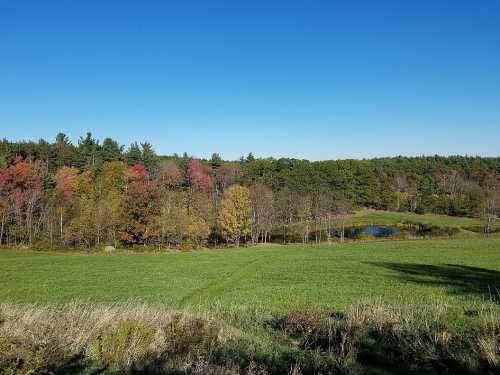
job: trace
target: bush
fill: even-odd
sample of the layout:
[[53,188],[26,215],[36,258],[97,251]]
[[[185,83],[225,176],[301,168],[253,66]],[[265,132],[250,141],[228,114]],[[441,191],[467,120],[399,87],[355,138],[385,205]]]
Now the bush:
[[324,320],[328,318],[329,314],[327,311],[318,309],[306,309],[304,310],[300,310],[292,311],[282,318],[277,320],[275,324],[276,327],[281,329],[287,335],[305,340],[300,346],[307,347],[307,343],[312,334],[319,329]]
[[94,343],[94,354],[97,360],[107,367],[113,367],[125,371],[140,367],[144,367],[151,354],[151,346],[154,336],[154,330],[135,321],[128,320],[118,322],[115,326],[107,327]]
[[58,369],[65,366],[72,358],[71,353],[63,348],[55,342],[40,343],[35,337],[8,337],[2,336],[0,339],[0,374],[52,374]]
[[371,241],[376,240],[376,237],[374,235],[364,232],[362,232],[358,234],[357,237],[358,240],[367,241]]
[[425,236],[436,237],[442,237],[446,236],[451,237],[457,235],[460,231],[460,229],[455,227],[442,227],[434,225],[428,225],[420,224],[418,231],[418,234]]
[[305,373],[346,372],[356,371],[360,364],[381,364],[402,369],[434,369],[439,372],[454,373],[500,373],[500,318],[496,307],[477,316],[475,324],[470,324],[466,331],[451,327],[444,309],[437,308],[421,309],[397,309],[377,304],[354,306],[345,313],[327,314],[323,312],[296,311],[281,318],[277,327],[297,341],[297,345],[308,354],[302,360],[302,367]]
[[401,232],[397,232],[392,235],[392,239],[395,240],[404,240],[408,239],[408,233],[404,231],[399,231]]
[[40,251],[55,250],[60,249],[60,247],[52,242],[48,239],[41,239],[36,241],[31,245],[31,249],[36,251]]
[[191,252],[194,248],[194,247],[191,241],[183,241],[180,246],[179,249],[180,251],[185,252]]
[[497,369],[500,374],[500,315],[496,310],[491,311],[482,309],[479,314],[480,316],[475,325],[469,326],[467,331],[463,335],[470,352],[475,354],[482,368],[487,369]]
[[360,339],[363,335],[362,329],[363,327],[353,320],[343,314],[332,314],[324,310],[307,309],[303,311],[295,311],[290,313],[278,321],[278,325],[284,333],[299,340],[299,347],[303,350],[309,351],[307,368],[312,372],[317,373],[346,370],[355,367],[356,354],[359,346]]
[[[477,226],[473,226],[463,227],[463,229],[477,233],[485,234],[485,229],[484,225],[475,225]],[[500,233],[500,227],[495,227],[497,228],[494,228],[489,232],[490,234],[495,233]]]
[[138,371],[145,373],[161,373],[166,369],[190,369],[210,367],[210,355],[223,341],[223,332],[219,325],[209,320],[177,312],[171,312],[153,309],[145,306],[129,305],[117,307],[103,306],[98,307],[71,305],[60,307],[37,307],[6,305],[0,304],[0,375],[31,374],[65,373],[68,364],[82,366],[97,364],[103,369],[117,370],[121,373]]
[[174,313],[171,318],[170,324],[166,325],[162,328],[166,353],[172,356],[184,356],[193,352],[200,353],[209,352],[219,342],[221,330],[218,326],[208,320],[199,318],[189,318],[185,315],[181,313]]

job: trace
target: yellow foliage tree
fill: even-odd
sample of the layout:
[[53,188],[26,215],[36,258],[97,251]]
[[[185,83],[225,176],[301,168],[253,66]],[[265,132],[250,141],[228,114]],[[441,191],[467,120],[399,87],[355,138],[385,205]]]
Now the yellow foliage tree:
[[251,234],[252,223],[251,216],[252,213],[249,189],[238,185],[233,185],[224,192],[224,193],[218,218],[218,223],[221,233],[228,243],[233,243],[237,246],[239,246],[241,237]]

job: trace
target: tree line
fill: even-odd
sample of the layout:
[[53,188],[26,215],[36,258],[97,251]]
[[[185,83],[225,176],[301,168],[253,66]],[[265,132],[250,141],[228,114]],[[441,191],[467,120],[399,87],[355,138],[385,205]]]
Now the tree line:
[[321,242],[336,232],[342,241],[345,219],[354,209],[362,207],[420,213],[433,213],[484,218],[484,231],[492,231],[500,209],[500,159],[462,156],[402,157],[361,160],[336,160],[312,162],[294,159],[255,158],[252,154],[235,161],[224,161],[217,153],[205,161],[186,155],[157,156],[150,143],[133,143],[127,149],[109,137],[101,142],[88,133],[74,145],[63,133],[57,135],[55,141],[21,142],[0,141],[0,245],[11,245],[41,243],[51,245],[86,247],[109,245],[143,245],[188,249],[197,246],[282,241]]

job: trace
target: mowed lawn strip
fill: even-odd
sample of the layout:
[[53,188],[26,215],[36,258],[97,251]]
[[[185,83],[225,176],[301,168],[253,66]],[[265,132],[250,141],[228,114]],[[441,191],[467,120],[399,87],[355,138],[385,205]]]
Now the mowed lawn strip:
[[313,246],[272,246],[217,250],[206,250],[187,253],[88,255],[51,254],[26,251],[0,250],[0,301],[9,302],[50,304],[74,301],[97,302],[117,302],[134,300],[180,307],[217,303],[252,308],[259,306],[272,311],[282,311],[305,305],[319,305],[342,308],[354,303],[375,298],[388,302],[434,303],[438,299],[461,309],[494,295],[496,288],[500,291],[500,238],[465,240],[439,240],[385,241]]

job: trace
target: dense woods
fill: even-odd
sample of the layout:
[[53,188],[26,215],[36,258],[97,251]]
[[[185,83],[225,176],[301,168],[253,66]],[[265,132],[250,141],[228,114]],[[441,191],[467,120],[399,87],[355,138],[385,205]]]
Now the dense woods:
[[216,153],[207,161],[186,155],[158,156],[149,143],[134,143],[126,148],[110,138],[100,142],[89,133],[74,146],[64,134],[58,134],[54,142],[18,142],[0,141],[0,245],[47,244],[54,246],[92,247],[108,245],[145,245],[188,249],[204,245],[239,244],[243,242],[267,242],[274,238],[284,242],[297,241],[322,241],[331,234],[331,229],[342,227],[346,216],[354,209],[363,207],[387,210],[479,217],[484,218],[484,231],[491,231],[500,209],[500,159],[462,156],[402,157],[361,160],[310,161],[291,159],[256,158],[251,154],[236,161],[225,161]]

